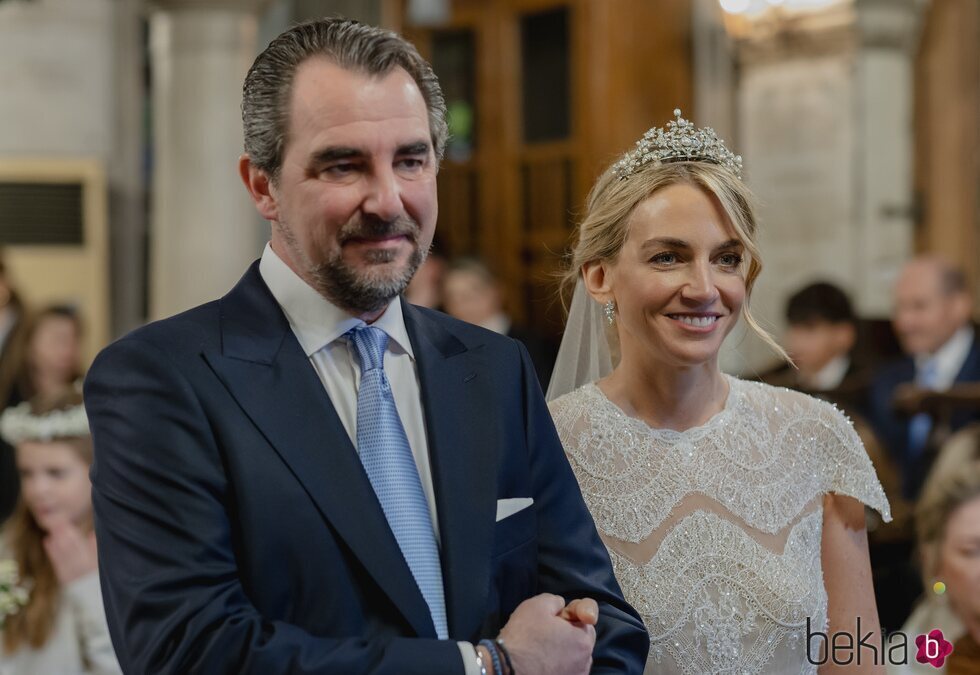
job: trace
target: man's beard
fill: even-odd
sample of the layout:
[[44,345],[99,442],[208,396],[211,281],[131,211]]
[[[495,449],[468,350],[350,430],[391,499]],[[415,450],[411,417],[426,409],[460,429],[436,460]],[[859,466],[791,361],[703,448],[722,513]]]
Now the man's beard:
[[[416,221],[408,217],[401,217],[391,221],[384,221],[375,217],[361,215],[353,218],[342,227],[336,236],[342,248],[331,254],[326,261],[308,267],[309,273],[317,291],[336,305],[355,314],[375,312],[384,308],[406,288],[428,253],[419,246],[419,237],[421,229]],[[367,267],[356,268],[343,259],[343,245],[354,239],[390,237],[404,235],[414,248],[402,269],[387,270],[382,268],[397,258],[399,251],[393,249],[381,248],[367,251],[363,254]]]

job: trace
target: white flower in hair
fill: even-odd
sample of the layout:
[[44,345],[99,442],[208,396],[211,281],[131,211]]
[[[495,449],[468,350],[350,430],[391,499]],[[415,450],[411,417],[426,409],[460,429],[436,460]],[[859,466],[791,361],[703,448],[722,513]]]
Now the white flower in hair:
[[9,408],[0,416],[0,434],[7,443],[14,445],[26,441],[36,441],[45,442],[58,438],[70,438],[87,436],[90,432],[83,404],[38,415],[32,414],[30,402],[23,402],[15,407]]

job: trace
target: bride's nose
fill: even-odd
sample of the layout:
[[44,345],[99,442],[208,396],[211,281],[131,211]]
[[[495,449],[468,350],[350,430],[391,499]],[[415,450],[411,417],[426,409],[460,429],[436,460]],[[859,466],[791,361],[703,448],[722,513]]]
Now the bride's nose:
[[718,297],[719,293],[714,277],[714,271],[709,261],[697,261],[688,266],[687,274],[681,292],[682,297],[691,304],[706,305],[715,301]]

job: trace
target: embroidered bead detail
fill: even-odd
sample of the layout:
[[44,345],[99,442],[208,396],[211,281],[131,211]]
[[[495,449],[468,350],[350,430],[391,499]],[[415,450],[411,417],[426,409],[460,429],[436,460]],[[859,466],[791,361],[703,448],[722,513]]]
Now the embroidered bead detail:
[[[890,518],[889,507],[862,444],[849,421],[831,405],[796,392],[729,378],[730,393],[724,409],[702,426],[682,432],[654,428],[624,414],[594,385],[587,385],[551,403],[552,414],[584,496],[609,549],[616,575],[627,598],[642,616],[651,635],[650,668],[657,673],[816,673],[804,654],[807,616],[813,630],[824,630],[827,618],[827,600],[821,568],[822,496],[830,491],[855,497]],[[646,551],[648,559],[636,560],[638,551]]]

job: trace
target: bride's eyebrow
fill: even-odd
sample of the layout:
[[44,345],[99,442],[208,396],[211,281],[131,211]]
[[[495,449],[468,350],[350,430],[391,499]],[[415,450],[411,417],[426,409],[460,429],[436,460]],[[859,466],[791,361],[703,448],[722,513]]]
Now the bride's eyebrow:
[[715,252],[727,249],[739,249],[744,248],[744,243],[739,239],[733,238],[715,247]]
[[687,249],[691,248],[689,243],[683,240],[669,237],[658,237],[647,240],[641,244],[641,250],[646,251],[647,249],[660,248]]

